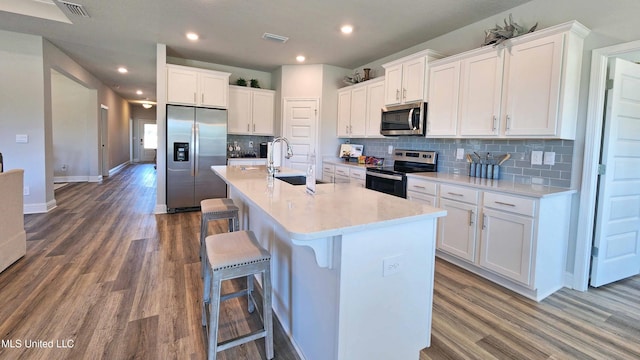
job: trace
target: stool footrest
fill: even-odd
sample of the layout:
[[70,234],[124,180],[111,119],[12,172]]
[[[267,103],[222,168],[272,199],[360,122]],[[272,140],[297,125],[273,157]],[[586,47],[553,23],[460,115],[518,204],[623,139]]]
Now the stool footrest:
[[218,343],[217,352],[223,351],[230,348],[249,342],[262,338],[266,337],[266,333],[265,329],[260,331],[257,331],[250,334],[233,339]]

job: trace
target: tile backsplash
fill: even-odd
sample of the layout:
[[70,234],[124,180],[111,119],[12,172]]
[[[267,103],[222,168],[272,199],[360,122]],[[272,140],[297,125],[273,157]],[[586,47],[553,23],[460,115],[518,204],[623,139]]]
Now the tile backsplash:
[[[385,158],[385,164],[391,164],[392,156],[388,154],[388,147],[392,145],[394,149],[433,150],[438,152],[438,172],[457,173],[467,175],[469,170],[469,165],[466,160],[466,154],[476,152],[483,156],[490,152],[494,157],[508,152],[512,157],[501,166],[501,179],[509,180],[521,183],[530,183],[570,188],[574,141],[570,140],[496,140],[474,139],[426,139],[422,137],[400,137],[396,138],[374,139],[351,139],[341,142],[347,142],[364,145],[364,155]],[[531,165],[531,151],[555,152],[555,165]],[[460,148],[464,149],[465,155],[462,160],[456,160],[456,151]]]
[[[264,136],[242,135],[236,135],[228,134],[227,137],[227,157],[241,157],[255,155],[259,158],[259,144],[262,142],[268,142],[273,140],[273,136]],[[235,142],[239,145],[240,149],[239,151],[229,151],[229,145],[234,145]],[[250,146],[251,141],[253,143],[253,147]]]

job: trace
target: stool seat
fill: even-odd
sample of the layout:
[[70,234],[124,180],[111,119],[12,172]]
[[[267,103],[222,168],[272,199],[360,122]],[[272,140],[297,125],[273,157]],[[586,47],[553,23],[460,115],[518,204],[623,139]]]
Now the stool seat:
[[200,201],[201,209],[200,255],[202,266],[202,276],[204,277],[205,268],[204,267],[204,259],[205,255],[204,251],[205,245],[205,239],[208,234],[208,225],[209,221],[217,220],[228,219],[228,231],[231,232],[239,230],[239,207],[235,205],[232,199],[226,198],[213,198]]
[[[265,337],[265,352],[267,359],[274,359],[271,293],[271,281],[270,276],[271,256],[269,252],[261,246],[252,231],[235,231],[207,236],[204,242],[204,254],[203,258],[204,280],[202,323],[208,331],[208,360],[216,360],[218,352],[239,345]],[[253,296],[255,274],[262,274],[262,314],[263,329],[222,342],[218,344],[218,337],[220,302],[233,298],[246,295],[248,303],[248,312],[253,312],[256,308],[256,302]],[[223,295],[220,290],[222,281],[246,276],[247,284],[246,289]]]
[[213,215],[220,213],[232,211],[238,211],[239,209],[235,204],[232,199],[224,198],[215,198],[213,199],[206,199],[201,201],[201,210],[202,214]]
[[271,256],[268,251],[261,247],[252,232],[243,231],[223,233],[206,237],[206,249],[207,255],[210,261],[211,268],[215,271],[222,269],[228,269],[258,262],[270,260]]

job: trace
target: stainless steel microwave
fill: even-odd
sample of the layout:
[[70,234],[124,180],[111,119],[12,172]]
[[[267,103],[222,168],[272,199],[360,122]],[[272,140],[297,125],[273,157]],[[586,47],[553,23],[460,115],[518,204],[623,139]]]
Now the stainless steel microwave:
[[400,105],[382,107],[381,126],[380,133],[387,136],[410,135],[425,135],[427,107],[427,102],[419,102]]

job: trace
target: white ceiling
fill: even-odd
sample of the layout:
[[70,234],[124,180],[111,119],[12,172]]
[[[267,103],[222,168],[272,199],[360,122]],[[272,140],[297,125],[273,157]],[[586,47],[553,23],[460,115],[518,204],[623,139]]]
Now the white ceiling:
[[[33,17],[5,11],[11,3],[44,2],[48,0],[0,0],[0,29],[43,36],[127,100],[133,101],[147,98],[155,102],[155,59],[157,43],[165,43],[171,56],[270,72],[282,65],[295,63],[295,55],[304,54],[309,64],[321,63],[352,69],[522,4],[531,0],[252,0],[71,0],[84,6],[91,18],[80,17],[64,12],[73,24]],[[280,44],[260,38],[266,32],[290,37],[286,43]],[[344,22],[354,25],[354,33],[349,36],[341,35],[339,28]],[[189,31],[197,32],[201,39],[194,43],[187,41],[184,34]],[[117,73],[118,66],[126,66],[130,72],[125,75]],[[137,89],[143,90],[143,96],[134,94]]]

